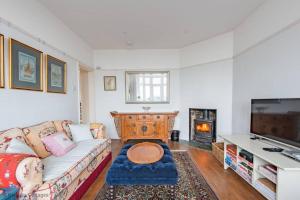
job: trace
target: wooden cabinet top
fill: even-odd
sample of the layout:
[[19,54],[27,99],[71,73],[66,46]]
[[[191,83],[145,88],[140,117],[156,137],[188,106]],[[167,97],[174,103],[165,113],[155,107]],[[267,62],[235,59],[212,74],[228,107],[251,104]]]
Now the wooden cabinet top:
[[169,112],[119,112],[113,111],[115,112],[111,112],[111,115],[114,117],[125,115],[167,115],[178,116],[176,115],[180,112],[179,111]]

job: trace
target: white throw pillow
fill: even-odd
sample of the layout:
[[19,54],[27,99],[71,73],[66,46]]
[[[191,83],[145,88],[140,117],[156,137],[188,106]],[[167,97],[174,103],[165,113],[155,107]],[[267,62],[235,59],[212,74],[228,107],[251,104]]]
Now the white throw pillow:
[[28,145],[21,141],[15,138],[13,138],[10,142],[7,149],[6,148],[6,153],[21,153],[28,154],[32,155],[37,156],[37,155]]
[[85,124],[76,125],[74,124],[69,124],[70,129],[71,131],[72,137],[74,142],[78,142],[86,140],[90,140],[93,139],[90,129],[90,126]]

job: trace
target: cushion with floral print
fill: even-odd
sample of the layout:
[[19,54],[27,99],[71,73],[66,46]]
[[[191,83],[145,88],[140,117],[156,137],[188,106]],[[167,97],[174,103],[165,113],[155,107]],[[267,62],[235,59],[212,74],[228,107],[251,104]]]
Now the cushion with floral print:
[[28,142],[31,147],[40,158],[45,158],[51,155],[51,152],[47,150],[45,145],[43,144],[42,139],[42,138],[56,133],[57,131],[52,121],[48,121],[50,122],[46,122],[33,126],[22,129]]
[[93,138],[98,139],[106,139],[105,126],[101,123],[93,123],[91,124],[90,125],[90,130],[92,134]]
[[69,129],[69,124],[70,124],[74,123],[70,120],[57,120],[53,121],[53,122],[58,132],[63,132],[72,140],[73,140],[70,128]]
[[21,187],[20,189],[21,189],[22,194],[29,194],[38,189],[43,183],[43,171],[44,167],[42,162],[39,158],[35,157],[28,157],[24,159],[18,164],[16,171],[16,178]]
[[8,130],[2,131],[0,131],[0,153],[4,153],[9,145],[11,140],[14,138],[18,139],[24,142],[26,142],[25,136],[22,131],[21,129],[17,128],[13,128]]
[[26,154],[16,154],[0,153],[0,188],[6,188],[10,186],[11,185],[19,186],[19,184],[16,177],[16,171],[19,164],[22,160],[28,157],[32,157],[32,155]]

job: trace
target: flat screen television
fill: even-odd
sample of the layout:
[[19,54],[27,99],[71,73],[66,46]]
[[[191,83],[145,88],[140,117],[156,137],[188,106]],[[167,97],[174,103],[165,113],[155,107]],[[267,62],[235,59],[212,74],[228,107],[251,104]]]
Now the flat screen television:
[[300,148],[300,98],[298,99],[252,99],[251,104],[251,133],[267,138]]

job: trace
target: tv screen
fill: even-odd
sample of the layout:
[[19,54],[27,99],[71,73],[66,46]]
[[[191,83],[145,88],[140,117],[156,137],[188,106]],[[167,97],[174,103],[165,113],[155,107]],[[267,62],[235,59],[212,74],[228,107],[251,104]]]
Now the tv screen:
[[251,133],[278,141],[284,143],[298,147],[300,147],[300,99],[253,99],[251,103]]

